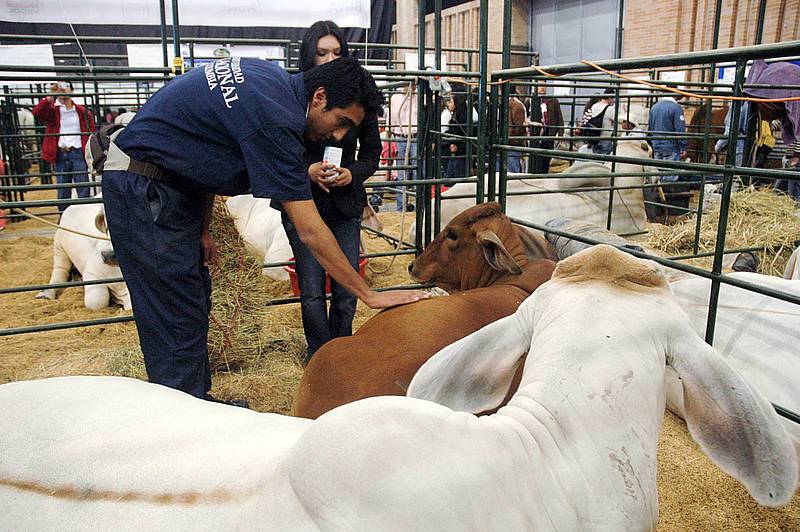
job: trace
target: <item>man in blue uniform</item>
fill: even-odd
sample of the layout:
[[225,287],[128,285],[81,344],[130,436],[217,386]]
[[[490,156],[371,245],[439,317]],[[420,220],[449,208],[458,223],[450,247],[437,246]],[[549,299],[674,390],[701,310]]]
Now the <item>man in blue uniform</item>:
[[303,135],[313,140],[342,137],[368,113],[376,112],[384,100],[370,75],[352,59],[342,58],[302,74],[290,75],[273,63],[256,59],[226,58],[192,71],[170,82],[151,98],[110,145],[102,181],[103,197],[107,220],[117,256],[131,296],[139,336],[149,380],[207,399],[211,383],[207,350],[208,317],[211,289],[207,266],[216,251],[208,231],[213,195],[236,195],[251,191],[255,197],[270,198],[289,216],[300,237],[333,278],[372,308],[382,308],[414,301],[426,296],[418,291],[374,292],[350,265],[315,208],[303,156]]

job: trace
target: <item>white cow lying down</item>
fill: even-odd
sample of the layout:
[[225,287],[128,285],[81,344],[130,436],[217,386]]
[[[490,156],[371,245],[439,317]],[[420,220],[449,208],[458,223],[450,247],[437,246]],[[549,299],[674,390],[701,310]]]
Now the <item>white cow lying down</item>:
[[0,456],[0,529],[153,528],[173,529],[366,530],[612,530],[654,528],[657,522],[656,449],[664,406],[664,362],[673,365],[687,384],[690,430],[715,461],[744,482],[757,501],[773,506],[786,503],[794,491],[798,473],[792,444],[770,407],[693,333],[662,280],[648,265],[605,248],[594,249],[562,263],[551,281],[540,287],[518,312],[446,348],[424,366],[408,391],[473,411],[501,401],[521,354],[531,347],[519,392],[496,415],[479,418],[426,401],[402,397],[373,397],[337,408],[314,421],[249,411],[203,401],[158,385],[115,377],[73,377],[11,383],[0,388]]
[[[722,283],[720,294],[714,340],[715,349],[753,386],[772,402],[800,414],[800,395],[797,391],[800,380],[800,349],[797,344],[797,333],[800,329],[800,306]],[[672,290],[683,311],[689,316],[692,326],[698,335],[705,336],[710,297],[711,281],[676,270],[662,267],[662,272],[668,279]],[[637,249],[638,245],[599,228],[570,220],[550,220],[547,225],[568,232],[619,246]],[[800,296],[800,280],[788,280],[761,274],[740,272],[727,274],[731,278]],[[683,395],[681,384],[674,372],[668,368],[667,409],[684,418]],[[566,258],[590,245],[549,233],[546,238],[555,246],[560,258]],[[800,439],[800,425],[785,419],[786,428],[796,437]],[[729,254],[724,257],[736,258],[739,254]],[[648,249],[651,254],[659,252]]]
[[[69,205],[63,212],[53,242],[53,268],[49,284],[68,282],[73,265],[79,271],[84,281],[122,277],[121,271],[116,261],[111,242],[78,235],[64,229],[70,229],[101,237],[109,237],[102,204]],[[132,309],[127,286],[123,281],[115,283],[84,286],[84,304],[88,309],[97,310],[107,307],[112,302],[119,304],[126,310]],[[56,299],[61,290],[47,289],[37,293],[37,298]]]
[[[281,221],[281,216],[279,211],[270,207],[270,199],[256,198],[249,194],[231,197],[226,200],[226,204],[233,218],[237,229],[245,242],[246,247],[249,253],[265,263],[286,262],[292,258],[293,253]],[[368,206],[363,213],[362,224],[377,230],[382,230],[382,224]],[[263,274],[277,280],[288,280],[288,273],[281,267],[263,268]]]
[[[571,189],[593,186],[608,186],[612,175],[609,166],[595,162],[576,162],[565,171],[551,178],[508,181],[508,193],[533,192],[539,190],[560,190],[564,193],[525,195],[508,195],[505,213],[509,216],[542,225],[554,218],[567,217],[605,227],[609,202],[609,191],[570,192]],[[646,227],[646,217],[642,189],[623,189],[614,192],[612,223],[611,230],[619,235],[643,231]],[[457,214],[475,205],[476,184],[472,183],[459,183],[442,193],[442,228]],[[650,158],[650,149],[645,141],[624,141],[619,143],[617,153],[621,156],[641,158]],[[644,177],[617,177],[614,181],[615,186],[630,186],[644,184]],[[641,165],[618,163],[615,173],[643,172],[648,168]],[[569,178],[574,174],[595,174],[595,177]],[[412,224],[408,234],[408,239],[413,240],[416,226]],[[472,198],[447,199],[447,197],[469,194]]]
[[[798,345],[798,332],[800,328],[800,306],[722,283],[720,293],[713,346],[746,381],[771,401],[796,413],[800,413],[800,349]],[[692,276],[669,283],[681,307],[688,316],[696,333],[704,337],[708,312],[711,280]],[[761,274],[740,272],[728,274],[731,278],[800,296],[800,282]],[[680,416],[685,417],[681,384],[673,372],[668,371],[667,407]],[[784,419],[787,429],[800,440],[800,425]]]
[[[270,199],[255,198],[250,194],[230,197],[226,200],[226,204],[233,218],[237,229],[244,241],[248,252],[263,262],[284,262],[289,260],[293,255],[289,242],[282,224],[280,211],[269,207]],[[288,280],[288,273],[281,267],[263,268],[263,273],[271,278],[278,280]]]

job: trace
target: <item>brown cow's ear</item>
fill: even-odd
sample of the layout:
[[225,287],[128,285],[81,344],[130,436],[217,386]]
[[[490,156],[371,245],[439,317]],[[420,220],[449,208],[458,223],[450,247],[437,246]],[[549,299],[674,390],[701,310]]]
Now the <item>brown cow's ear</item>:
[[522,272],[521,268],[507,250],[497,235],[493,231],[488,230],[479,232],[476,236],[478,241],[482,247],[484,255],[487,261],[492,268],[499,271],[506,271],[513,274],[519,274]]
[[100,233],[106,233],[108,229],[107,227],[106,220],[103,208],[97,214],[95,218],[95,226]]

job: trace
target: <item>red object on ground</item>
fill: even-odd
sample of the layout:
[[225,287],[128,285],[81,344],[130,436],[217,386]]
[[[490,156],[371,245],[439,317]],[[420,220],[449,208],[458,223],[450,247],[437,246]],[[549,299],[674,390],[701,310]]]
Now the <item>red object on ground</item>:
[[[291,265],[288,265],[283,268],[289,275],[292,290],[295,296],[300,296],[301,293],[295,268]],[[359,260],[359,274],[363,279],[365,276],[365,272],[369,259],[365,257]],[[330,277],[326,272],[326,279],[325,290],[326,294],[331,294],[331,281]],[[289,260],[294,263],[294,256]]]
[[[431,198],[434,199],[435,197],[435,185],[430,187],[431,189]],[[443,185],[439,185],[441,186],[441,192],[443,192],[452,187],[449,186]]]

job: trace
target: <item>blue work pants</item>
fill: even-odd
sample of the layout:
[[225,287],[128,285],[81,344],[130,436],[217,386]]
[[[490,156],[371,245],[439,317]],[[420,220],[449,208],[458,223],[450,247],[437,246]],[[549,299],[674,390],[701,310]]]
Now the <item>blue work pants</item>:
[[200,239],[204,204],[201,194],[125,171],[105,171],[102,182],[103,199],[108,226],[118,261],[130,293],[136,325],[149,381],[180,390],[200,398],[205,398],[211,386],[207,341],[210,308],[211,281],[207,267],[203,266]]

